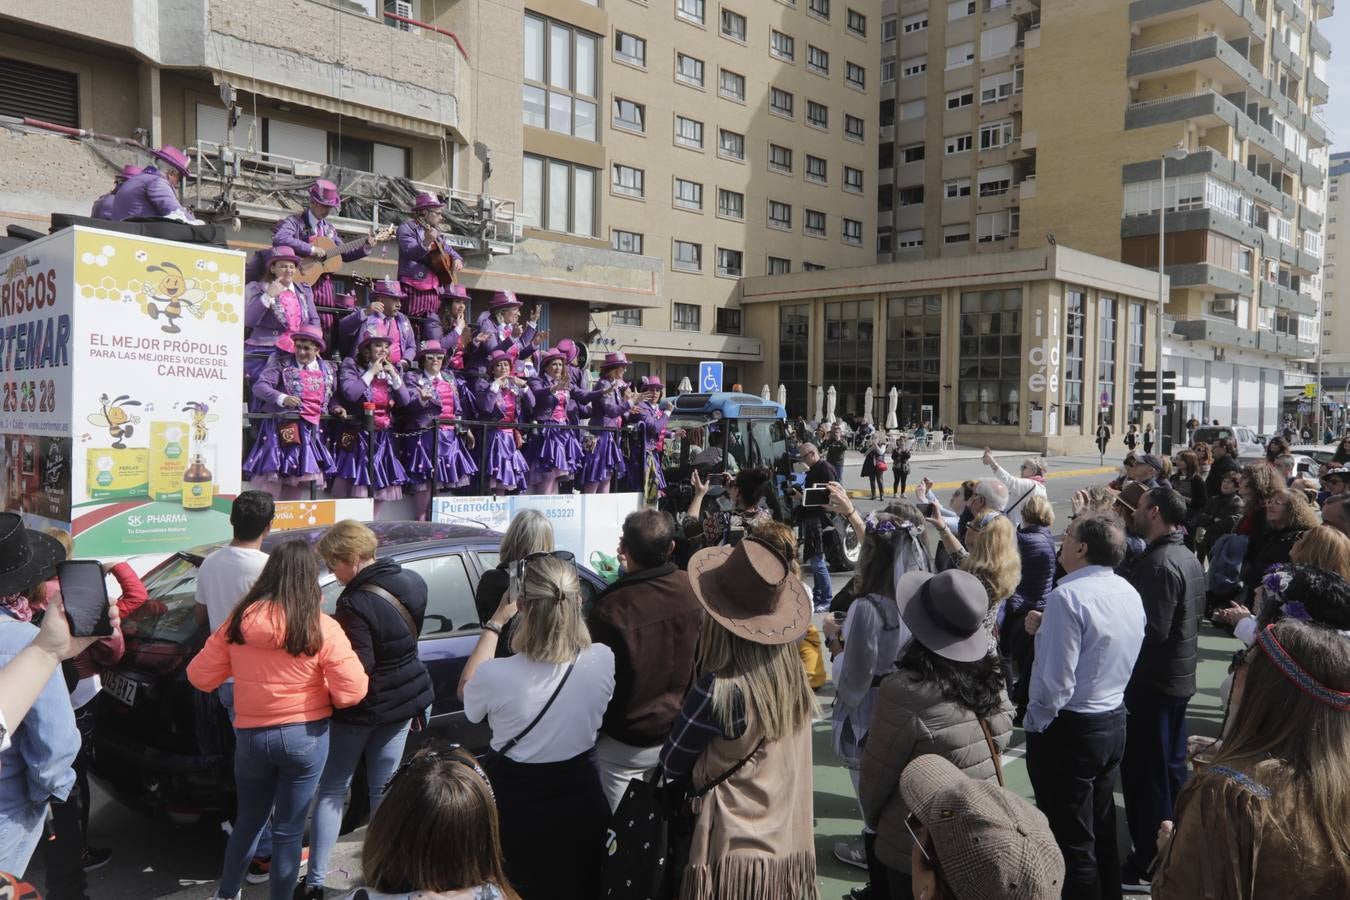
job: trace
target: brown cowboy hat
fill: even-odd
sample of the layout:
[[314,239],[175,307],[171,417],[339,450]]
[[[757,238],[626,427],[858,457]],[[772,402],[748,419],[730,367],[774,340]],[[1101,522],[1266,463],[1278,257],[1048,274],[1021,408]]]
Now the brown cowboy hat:
[[1131,514],[1138,509],[1143,496],[1148,490],[1146,485],[1137,481],[1129,481],[1124,484],[1114,500],[1124,510],[1126,515]]
[[711,617],[737,637],[763,645],[782,645],[804,636],[811,620],[812,606],[804,585],[794,577],[789,563],[767,544],[750,535],[733,546],[721,546],[703,549],[693,554],[689,566],[690,581],[695,595]]

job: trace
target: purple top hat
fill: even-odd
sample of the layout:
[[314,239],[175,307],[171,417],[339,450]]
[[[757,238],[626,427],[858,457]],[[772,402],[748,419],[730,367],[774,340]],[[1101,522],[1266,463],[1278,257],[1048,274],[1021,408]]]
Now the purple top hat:
[[548,350],[542,354],[539,367],[542,372],[553,360],[560,360],[567,363],[567,356],[558,346]]
[[418,212],[428,209],[439,209],[445,206],[435,195],[425,192],[421,192],[417,194],[412,208],[413,212]]
[[427,354],[437,354],[444,355],[446,350],[438,340],[425,340],[419,343],[416,354],[416,358],[420,360]]
[[371,288],[372,295],[388,296],[402,299],[405,295],[401,284],[395,280],[385,278],[374,282]]
[[300,258],[290,246],[280,245],[271,248],[267,253],[267,265],[269,272],[274,263],[280,261],[289,261],[299,266]]
[[309,187],[308,196],[312,201],[330,207],[336,207],[340,205],[340,198],[337,186],[331,181],[324,179],[318,179]]
[[565,338],[556,344],[556,349],[562,353],[569,364],[575,361],[578,356],[578,346],[570,339]]
[[641,378],[640,386],[643,391],[654,390],[664,390],[664,384],[662,380],[659,376],[649,375]]
[[355,308],[357,304],[357,296],[353,291],[337,296],[337,305],[341,307],[350,308]]
[[463,285],[451,283],[453,284],[441,285],[439,288],[439,293],[442,299],[459,299],[467,302],[469,298],[468,290]]
[[624,353],[619,352],[615,353],[608,353],[599,367],[601,374],[610,369],[630,365],[630,362]]
[[372,321],[367,321],[362,330],[361,335],[356,348],[359,353],[360,349],[373,342],[382,341],[388,344],[392,342],[387,334],[380,330],[376,323]]
[[508,351],[501,350],[497,350],[490,355],[488,363],[489,373],[496,364],[501,361],[511,362],[514,367],[515,360]]
[[316,325],[304,323],[292,332],[280,336],[276,341],[276,347],[284,352],[295,353],[295,340],[307,340],[318,344],[320,354],[326,351],[327,347],[322,329]]
[[489,311],[494,312],[503,309],[520,307],[523,305],[517,298],[513,291],[507,290],[495,292],[489,306]]
[[159,149],[151,152],[153,156],[177,169],[186,177],[189,173],[190,161],[186,154],[172,145],[165,145]]
[[143,167],[132,165],[124,165],[119,172],[115,176],[115,180],[120,181],[124,181],[143,172]]

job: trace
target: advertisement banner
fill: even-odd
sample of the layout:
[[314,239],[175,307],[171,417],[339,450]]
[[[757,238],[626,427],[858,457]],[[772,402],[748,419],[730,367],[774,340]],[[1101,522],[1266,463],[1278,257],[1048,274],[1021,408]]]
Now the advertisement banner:
[[601,494],[490,496],[452,496],[435,498],[430,518],[437,523],[475,525],[498,532],[505,532],[513,515],[527,509],[539,510],[553,525],[556,548],[572,552],[579,561],[595,570],[602,556],[612,558],[616,553],[625,516],[642,507],[642,496],[636,493]]
[[276,501],[272,531],[282,531],[332,525],[344,519],[352,519],[362,522],[374,521],[373,500],[368,498],[349,498],[345,499],[327,499],[299,501]]

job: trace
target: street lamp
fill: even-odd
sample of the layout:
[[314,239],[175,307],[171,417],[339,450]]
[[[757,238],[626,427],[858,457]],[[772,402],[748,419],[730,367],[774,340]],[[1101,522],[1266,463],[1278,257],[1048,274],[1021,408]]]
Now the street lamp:
[[1164,374],[1163,369],[1164,313],[1168,298],[1165,283],[1166,162],[1170,159],[1177,161],[1184,160],[1190,153],[1180,141],[1176,146],[1163,152],[1160,157],[1160,185],[1161,189],[1159,217],[1158,304],[1156,328],[1156,375],[1155,422],[1158,432],[1158,441],[1164,454],[1170,449],[1164,436],[1162,419]]

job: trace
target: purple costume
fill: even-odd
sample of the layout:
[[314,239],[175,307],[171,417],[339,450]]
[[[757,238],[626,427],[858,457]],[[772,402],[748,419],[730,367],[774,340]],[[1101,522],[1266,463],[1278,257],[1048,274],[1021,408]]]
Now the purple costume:
[[515,359],[524,359],[537,352],[534,343],[536,332],[535,326],[527,324],[522,326],[522,333],[518,337],[511,334],[512,326],[499,324],[489,313],[482,313],[475,324],[474,334],[483,333],[487,335],[485,340],[471,344],[464,352],[464,363],[466,368],[487,368],[489,359],[494,352],[499,351],[507,352]]
[[[427,268],[424,262],[429,252],[425,245],[426,228],[416,219],[407,219],[397,228],[397,239],[399,250],[397,277],[404,287],[408,315],[419,317],[435,313],[439,307],[440,299],[439,289],[440,283],[437,275]],[[463,262],[460,254],[441,238],[441,246],[450,256],[453,261]]]
[[152,165],[146,167],[141,173],[130,178],[116,190],[109,218],[116,221],[132,218],[177,216],[191,218],[190,213],[183,206],[176,191],[159,168]]
[[634,421],[637,439],[633,441],[625,480],[627,488],[632,491],[646,492],[649,472],[652,486],[656,492],[664,492],[666,483],[660,456],[664,441],[665,429],[669,416],[655,405],[644,399],[631,408],[627,416],[630,422]]
[[374,321],[378,329],[390,339],[390,360],[397,365],[406,360],[410,365],[414,358],[417,344],[409,318],[400,311],[392,324],[383,314],[357,309],[347,314],[338,324],[336,343],[340,354],[345,358],[355,357],[358,342],[367,321]]
[[[390,411],[396,403],[406,401],[405,388],[400,380],[395,384],[381,375],[367,382],[355,359],[350,358],[343,361],[338,374],[340,400],[351,419],[337,431],[337,449],[334,477],[350,479],[353,485],[370,488],[375,498],[381,500],[397,499],[402,496],[401,485],[407,481],[407,474],[397,454],[391,424]],[[366,403],[372,404],[375,425],[373,435],[366,434],[364,416]]]
[[91,212],[91,217],[97,219],[108,220],[112,220],[115,201],[116,190],[107,193],[99,197],[94,203]]
[[542,481],[547,474],[566,479],[582,463],[583,451],[575,430],[565,425],[575,424],[576,406],[572,390],[566,384],[559,388],[546,384],[551,380],[545,377],[530,380],[526,396],[531,421],[538,423],[555,423],[555,426],[532,430],[522,452],[530,466],[532,483]]
[[[271,356],[253,384],[253,396],[260,411],[273,413],[273,417],[261,421],[257,438],[242,467],[245,478],[279,481],[291,486],[310,481],[324,481],[333,471],[336,461],[325,443],[319,418],[330,409],[337,384],[337,375],[330,363],[318,358],[311,369],[302,368],[292,353],[278,351]],[[288,396],[301,400],[300,408],[287,408],[282,402]],[[295,431],[282,427],[294,423]]]
[[[326,219],[313,220],[311,212],[307,210],[277,221],[273,231],[273,245],[288,246],[302,259],[310,258],[314,248],[310,242],[313,238],[322,236],[341,244],[341,239],[336,230]],[[317,305],[334,306],[336,302],[331,275],[324,273],[313,285],[313,300]],[[364,243],[356,249],[341,255],[344,262],[353,262],[365,257],[370,251]]]
[[247,284],[244,325],[250,330],[245,342],[244,372],[246,380],[252,381],[256,379],[276,347],[277,339],[306,324],[319,327],[320,321],[310,287],[295,281],[289,290],[272,299],[267,294],[268,281],[255,281]]
[[[486,428],[489,443],[486,461],[490,487],[500,487],[509,490],[525,490],[529,479],[529,465],[519,449],[517,441],[518,431],[511,428]],[[520,421],[520,407],[524,393],[517,394],[514,389],[498,390],[493,381],[484,381],[476,393],[476,400],[480,417],[486,421],[512,423]]]
[[405,374],[406,401],[398,409],[396,419],[401,457],[411,483],[420,486],[431,480],[434,466],[435,480],[442,489],[466,486],[479,469],[453,425],[439,425],[439,443],[435,423],[440,418],[475,418],[471,399],[463,383],[445,368],[441,373],[434,377],[418,371]]
[[[622,452],[618,432],[605,431],[596,433],[594,448],[585,456],[576,480],[583,484],[605,482],[614,477],[622,477],[627,469]],[[612,382],[602,381],[595,391],[579,393],[576,397],[578,402],[590,404],[592,412],[589,424],[593,427],[616,427],[622,425],[623,417],[630,407],[617,388],[613,391],[604,391],[604,386]]]

